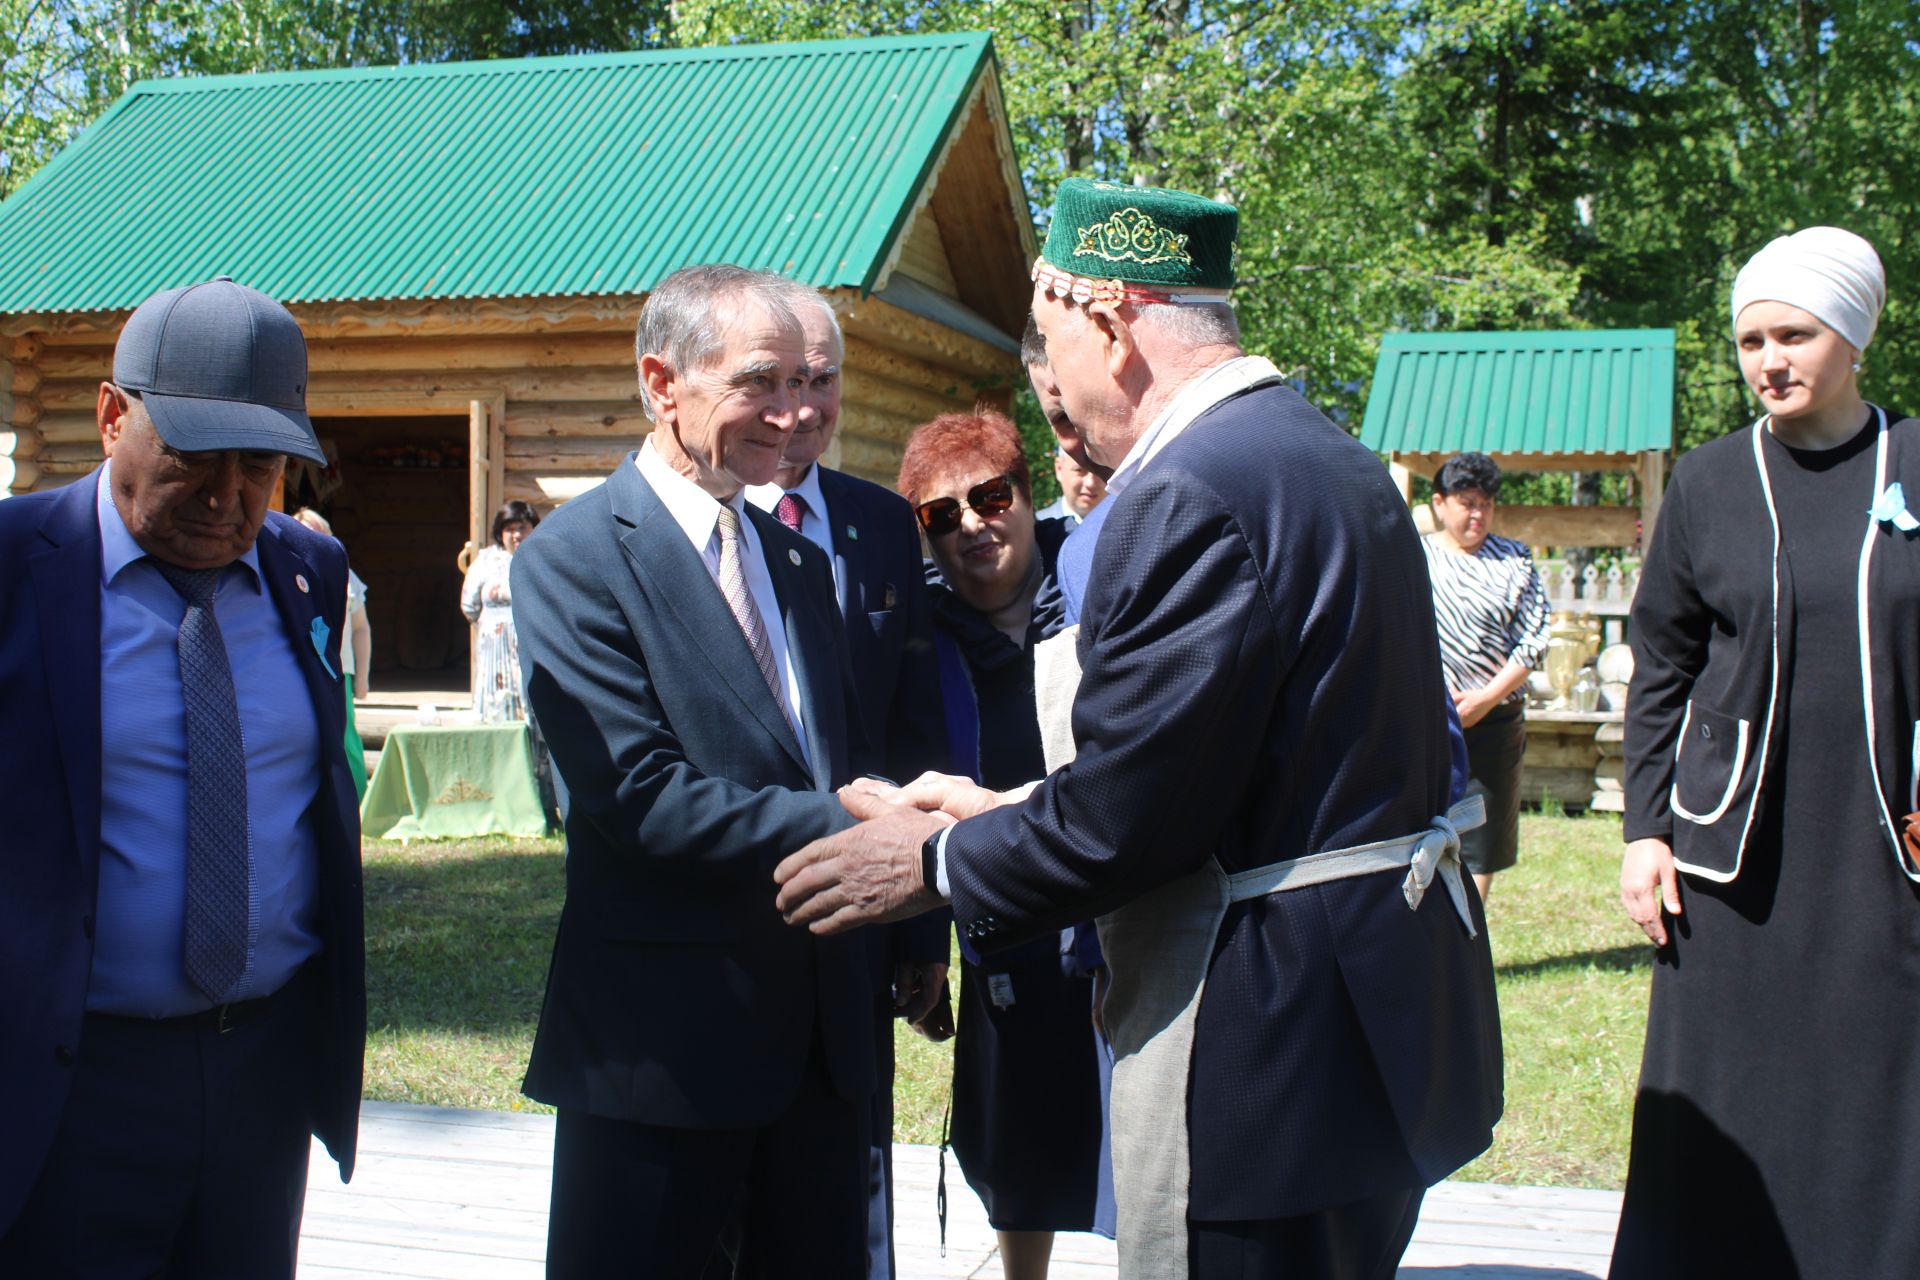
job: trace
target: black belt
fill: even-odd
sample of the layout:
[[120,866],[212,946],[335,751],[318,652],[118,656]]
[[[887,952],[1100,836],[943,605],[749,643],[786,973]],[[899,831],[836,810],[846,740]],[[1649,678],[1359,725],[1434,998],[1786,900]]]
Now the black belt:
[[212,1029],[218,1034],[224,1034],[266,1013],[279,996],[291,986],[290,982],[274,993],[264,997],[221,1004],[202,1011],[167,1018],[148,1018],[135,1015],[90,1011],[87,1017],[109,1019],[117,1023],[173,1030],[189,1030]]

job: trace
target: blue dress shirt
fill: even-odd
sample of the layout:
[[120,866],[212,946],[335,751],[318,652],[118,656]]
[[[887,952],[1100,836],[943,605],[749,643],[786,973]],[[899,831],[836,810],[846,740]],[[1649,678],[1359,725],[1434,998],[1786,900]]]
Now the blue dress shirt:
[[[86,1007],[94,1012],[161,1019],[205,1010],[210,1002],[185,977],[183,962],[187,868],[187,787],[185,707],[179,677],[177,635],[187,605],[135,542],[112,500],[110,463],[100,473],[96,508],[101,535],[101,839],[94,955]],[[221,576],[213,605],[232,671],[246,755],[251,912],[246,970],[226,999],[236,1001],[271,995],[320,947],[316,916],[319,853],[307,813],[320,791],[322,761],[316,712],[283,623],[261,580],[257,549],[251,548]]]

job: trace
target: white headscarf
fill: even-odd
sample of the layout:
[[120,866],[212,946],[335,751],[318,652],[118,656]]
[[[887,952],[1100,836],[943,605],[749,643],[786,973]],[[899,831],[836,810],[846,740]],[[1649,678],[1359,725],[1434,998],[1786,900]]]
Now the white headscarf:
[[1776,301],[1803,309],[1830,327],[1856,349],[1864,351],[1872,338],[1886,297],[1884,269],[1872,245],[1858,235],[1836,227],[1816,226],[1773,240],[1753,256],[1739,272],[1732,292],[1732,313],[1735,323],[1745,306],[1758,301]]

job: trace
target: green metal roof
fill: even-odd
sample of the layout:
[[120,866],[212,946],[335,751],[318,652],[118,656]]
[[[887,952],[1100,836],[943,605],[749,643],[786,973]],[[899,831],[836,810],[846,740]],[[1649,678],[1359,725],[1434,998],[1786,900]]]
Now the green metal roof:
[[39,313],[130,308],[157,290],[224,272],[285,301],[642,293],[678,266],[710,260],[781,270],[815,286],[871,288],[978,79],[993,63],[989,36],[966,33],[139,82],[0,208],[0,312]]
[[1361,441],[1378,452],[1593,453],[1634,452],[1672,447],[1675,359],[1672,329],[1388,334],[1383,340],[1363,420]]

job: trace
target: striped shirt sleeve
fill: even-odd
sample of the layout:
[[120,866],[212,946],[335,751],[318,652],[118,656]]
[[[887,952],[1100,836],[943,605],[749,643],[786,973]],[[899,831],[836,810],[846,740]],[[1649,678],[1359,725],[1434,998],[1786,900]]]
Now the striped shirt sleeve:
[[[1424,539],[1433,591],[1443,667],[1450,688],[1458,692],[1483,687],[1497,677],[1510,659],[1533,669],[1542,661],[1548,641],[1549,610],[1544,588],[1525,544],[1491,535],[1474,555],[1458,554],[1439,546],[1433,536]],[[1520,702],[1525,696],[1524,684],[1507,699]]]

